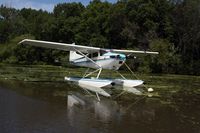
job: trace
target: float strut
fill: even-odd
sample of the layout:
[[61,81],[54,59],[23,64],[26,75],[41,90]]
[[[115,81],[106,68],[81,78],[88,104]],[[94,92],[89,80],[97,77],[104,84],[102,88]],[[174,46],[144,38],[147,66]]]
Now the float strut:
[[100,100],[100,98],[97,92],[96,91],[96,95],[99,102]]
[[99,68],[99,72],[96,78],[98,79],[101,73],[102,69],[103,68]]

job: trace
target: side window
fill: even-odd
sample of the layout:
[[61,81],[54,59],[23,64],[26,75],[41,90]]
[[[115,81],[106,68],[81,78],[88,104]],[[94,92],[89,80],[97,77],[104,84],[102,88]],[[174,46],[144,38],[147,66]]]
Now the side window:
[[76,52],[76,54],[82,55],[80,53]]
[[92,53],[88,55],[89,58],[96,57],[98,57],[98,52],[94,52],[96,53]]
[[111,55],[110,58],[115,58],[115,56],[113,55]]
[[[75,53],[81,55],[83,55],[78,52]],[[82,53],[85,55],[87,55],[87,53]]]
[[91,58],[92,56],[92,54],[89,54],[88,57]]
[[96,53],[93,53],[93,57],[97,57],[98,56],[98,52],[94,52]]
[[103,50],[100,50],[100,56],[101,56],[107,52]]

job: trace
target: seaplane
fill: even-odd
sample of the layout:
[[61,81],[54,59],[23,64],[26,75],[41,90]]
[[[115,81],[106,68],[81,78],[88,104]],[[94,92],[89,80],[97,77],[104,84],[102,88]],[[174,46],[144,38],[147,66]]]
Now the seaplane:
[[[75,45],[75,43],[70,44],[55,42],[45,41],[39,40],[25,39],[18,43],[20,44],[36,46],[37,47],[41,47],[61,50],[65,51],[69,51],[69,62],[73,65],[83,67],[87,67],[88,69],[86,70],[84,75],[80,77],[64,77],[65,82],[66,81],[77,82],[79,86],[83,87],[81,88],[86,88],[86,91],[91,91],[95,93],[99,101],[100,101],[99,94],[106,97],[110,97],[112,96],[103,89],[105,87],[117,85],[122,86],[126,88],[128,87],[129,89],[123,89],[125,90],[132,91],[130,88],[134,88],[134,87],[142,85],[144,81],[140,80],[138,80],[126,79],[123,75],[118,72],[119,68],[124,64],[126,64],[127,57],[133,54],[159,54],[158,52],[142,51],[131,50],[113,49],[109,49],[96,47],[79,45]],[[103,78],[100,78],[100,75],[103,69],[112,70],[118,73],[121,77],[116,79],[112,78],[107,79]],[[91,77],[91,75],[96,73],[96,77]],[[93,69],[92,72],[88,70]],[[152,91],[152,88],[150,88],[150,91]],[[131,71],[130,67],[129,70]]]

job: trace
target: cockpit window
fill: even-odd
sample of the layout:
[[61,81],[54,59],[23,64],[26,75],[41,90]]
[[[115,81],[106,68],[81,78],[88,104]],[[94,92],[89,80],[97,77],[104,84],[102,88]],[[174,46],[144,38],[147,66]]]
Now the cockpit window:
[[101,56],[107,52],[104,50],[100,50],[100,56]]
[[97,57],[98,56],[98,52],[94,52],[96,53],[93,53],[93,57]]
[[111,55],[110,58],[115,58],[120,59],[120,55]]
[[111,55],[110,58],[115,58],[117,56]]
[[96,57],[98,57],[98,52],[94,52],[96,53],[92,53],[88,55],[89,58]]

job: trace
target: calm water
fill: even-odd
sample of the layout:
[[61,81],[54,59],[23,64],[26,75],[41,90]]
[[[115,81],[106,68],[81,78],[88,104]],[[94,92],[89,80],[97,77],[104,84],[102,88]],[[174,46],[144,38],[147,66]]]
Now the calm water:
[[[100,102],[97,101],[95,97],[89,95],[78,86],[61,82],[25,82],[9,80],[0,80],[0,133],[80,133],[95,133],[99,132],[120,133],[193,133],[200,133],[200,95],[199,88],[189,88],[185,86],[175,92],[171,91],[160,91],[160,96],[147,97],[143,98],[143,96],[136,96],[132,94],[127,94],[117,97],[114,94],[112,99],[102,97]],[[200,82],[195,82],[194,86],[198,87]],[[174,87],[183,84],[179,81]]]

